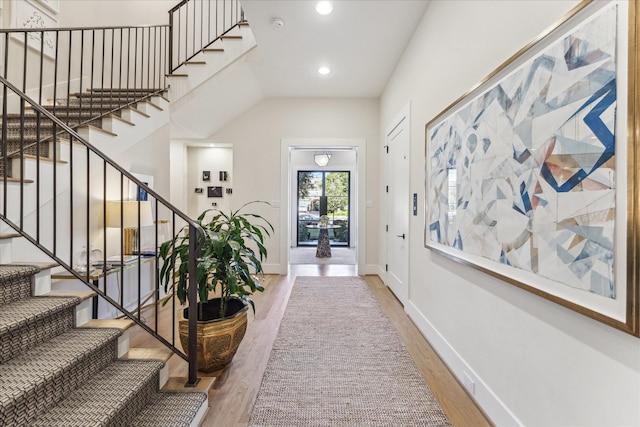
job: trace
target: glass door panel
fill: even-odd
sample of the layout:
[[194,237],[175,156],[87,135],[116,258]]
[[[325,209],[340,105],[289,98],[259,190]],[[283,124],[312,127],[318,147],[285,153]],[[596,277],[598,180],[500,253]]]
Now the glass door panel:
[[320,223],[320,196],[327,196],[327,215],[331,224],[338,227],[329,230],[330,243],[335,246],[349,246],[350,197],[349,199],[350,172],[298,171],[298,197],[297,246],[317,245],[318,235],[318,228],[312,228]]

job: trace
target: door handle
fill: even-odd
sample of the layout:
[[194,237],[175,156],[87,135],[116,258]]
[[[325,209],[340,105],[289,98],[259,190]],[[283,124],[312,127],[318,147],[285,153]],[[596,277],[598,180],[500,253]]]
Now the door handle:
[[402,237],[400,238],[405,239],[405,233],[401,234],[403,235],[397,235],[397,237]]

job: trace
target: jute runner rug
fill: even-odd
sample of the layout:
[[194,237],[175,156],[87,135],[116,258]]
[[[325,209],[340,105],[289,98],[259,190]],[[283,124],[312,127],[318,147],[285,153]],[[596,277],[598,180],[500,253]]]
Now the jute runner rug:
[[356,277],[299,277],[295,283],[259,391],[249,426],[279,426],[450,426],[448,420],[415,365],[392,325],[363,279]]

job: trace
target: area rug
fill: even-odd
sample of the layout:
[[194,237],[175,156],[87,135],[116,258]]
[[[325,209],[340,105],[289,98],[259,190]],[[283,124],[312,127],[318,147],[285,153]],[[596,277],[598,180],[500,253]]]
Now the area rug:
[[299,277],[296,281],[266,368],[249,425],[254,427],[263,426],[450,426],[447,418],[406,350],[393,326],[363,279],[356,277]]
[[356,252],[355,248],[337,247],[331,247],[332,257],[320,258],[316,257],[317,248],[314,246],[312,247],[296,247],[290,249],[290,264],[296,265],[303,264],[309,264],[322,265],[326,264],[335,265],[352,265],[356,264]]

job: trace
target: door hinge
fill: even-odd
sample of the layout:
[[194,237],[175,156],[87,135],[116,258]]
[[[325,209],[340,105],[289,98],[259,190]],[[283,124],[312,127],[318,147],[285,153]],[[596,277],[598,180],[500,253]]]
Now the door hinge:
[[385,271],[388,271],[388,264],[385,264]]
[[387,194],[389,191],[389,187],[387,184],[386,189]]
[[389,230],[389,226],[387,224],[386,226],[386,232],[390,231]]
[[390,146],[386,145],[384,147],[386,151],[387,155],[389,152],[389,147]]

